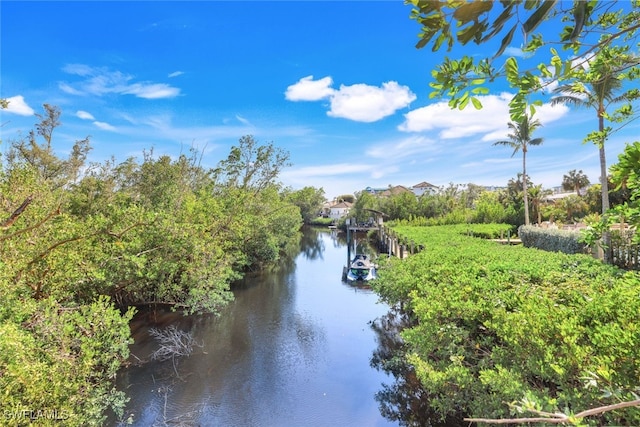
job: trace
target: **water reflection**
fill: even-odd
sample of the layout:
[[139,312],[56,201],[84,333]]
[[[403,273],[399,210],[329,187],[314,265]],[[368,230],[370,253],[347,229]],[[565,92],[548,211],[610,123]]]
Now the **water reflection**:
[[[272,271],[252,274],[234,286],[235,300],[218,316],[197,316],[181,317],[173,313],[139,316],[132,325],[136,342],[132,349],[131,366],[119,374],[118,385],[132,398],[125,414],[138,426],[173,424],[211,426],[386,426],[398,424],[381,416],[375,398],[381,383],[390,380],[385,372],[371,368],[370,357],[376,346],[376,333],[367,325],[387,312],[388,307],[379,303],[374,292],[352,288],[341,282],[342,268],[346,260],[346,246],[326,230],[306,230],[298,256]],[[143,363],[136,366],[136,361],[146,361],[158,345],[148,334],[148,327],[175,325],[181,330],[190,332],[202,347],[196,347],[191,356],[172,361]]]
[[317,228],[313,228],[309,227],[311,228],[306,229],[302,236],[300,240],[300,251],[307,260],[321,260],[324,250],[324,240],[318,238],[318,233],[327,232]]
[[462,422],[463,416],[449,418],[442,420],[437,412],[430,407],[429,393],[421,385],[413,369],[406,361],[406,346],[400,337],[400,332],[404,329],[412,326],[412,322],[407,315],[396,309],[392,309],[385,315],[375,320],[371,326],[378,338],[378,348],[374,351],[371,361],[372,367],[383,371],[395,377],[395,382],[382,385],[382,390],[377,392],[375,398],[379,405],[381,414],[387,419],[398,422],[402,426],[463,427],[469,424]]

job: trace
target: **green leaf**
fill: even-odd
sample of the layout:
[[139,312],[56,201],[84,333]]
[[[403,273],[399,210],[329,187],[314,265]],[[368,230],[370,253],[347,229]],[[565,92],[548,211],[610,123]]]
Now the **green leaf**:
[[573,42],[575,42],[582,31],[586,19],[588,14],[588,6],[589,6],[587,1],[578,1],[574,3],[573,15],[574,17],[574,26],[568,38]]
[[554,68],[555,76],[558,77],[561,75],[562,69],[562,65],[563,65],[562,61],[559,56],[555,55],[554,55],[551,60],[551,64]]
[[503,39],[502,39],[500,47],[494,56],[495,57],[497,57],[501,55],[505,50],[508,46],[512,39],[515,31],[517,27],[516,23],[511,29]]
[[489,33],[485,35],[481,41],[483,43],[490,39],[500,32],[507,21],[511,18],[514,5],[514,3],[512,3],[507,6],[494,22],[491,27],[492,29]]
[[485,95],[489,93],[489,89],[485,87],[476,87],[471,90],[471,92],[472,94],[477,95]]
[[492,9],[493,5],[493,1],[474,1],[472,2],[468,2],[455,9],[453,16],[455,19],[462,23],[466,23],[472,21],[477,21],[479,16],[484,13],[488,12]]
[[425,38],[421,38],[416,44],[415,46],[417,49],[421,49],[428,43],[430,39]]
[[505,65],[506,69],[507,79],[512,85],[515,85],[519,77],[518,65],[517,60],[513,57],[511,57],[506,60]]
[[547,78],[551,78],[553,75],[549,70],[546,64],[542,63],[537,67],[543,77]]
[[448,36],[443,31],[438,37],[434,43],[433,48],[432,46],[432,51],[435,52],[439,50],[443,42],[447,40]]
[[525,37],[541,24],[540,23],[544,21],[544,19],[551,9],[555,6],[556,0],[546,0],[527,20],[523,25],[523,30],[525,33]]
[[472,103],[476,110],[480,110],[483,108],[482,104],[476,97],[472,97],[471,100]]
[[482,25],[476,22],[475,24],[469,25],[461,30],[457,32],[457,39],[460,43],[464,45],[468,43],[474,36],[482,27]]

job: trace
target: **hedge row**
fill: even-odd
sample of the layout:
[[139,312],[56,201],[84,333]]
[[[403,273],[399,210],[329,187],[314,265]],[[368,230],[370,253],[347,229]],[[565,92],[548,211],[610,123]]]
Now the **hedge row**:
[[518,234],[524,246],[554,252],[562,252],[568,254],[573,254],[586,253],[588,250],[584,242],[581,242],[581,232],[556,229],[543,229],[532,226],[522,226],[518,228]]
[[[589,256],[540,251],[520,246],[506,246],[460,234],[459,227],[400,227],[396,232],[425,245],[426,250],[405,260],[391,260],[391,265],[381,269],[374,288],[388,304],[404,306],[416,320],[416,325],[403,331],[402,336],[408,347],[406,358],[413,365],[432,408],[444,419],[451,416],[492,417],[506,418],[516,415],[507,403],[517,402],[551,412],[576,411],[632,398],[640,382],[640,280],[636,273],[627,273],[603,264]],[[640,425],[640,409],[634,408],[618,412],[610,412],[588,421],[594,425]]]

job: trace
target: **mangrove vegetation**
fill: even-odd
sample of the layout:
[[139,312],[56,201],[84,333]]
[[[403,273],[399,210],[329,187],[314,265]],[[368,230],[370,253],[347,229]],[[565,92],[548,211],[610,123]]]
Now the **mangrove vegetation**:
[[113,381],[120,366],[127,359],[130,340],[129,322],[138,307],[167,307],[187,313],[216,313],[232,299],[229,285],[246,271],[271,266],[289,246],[298,246],[302,217],[299,205],[309,204],[304,197],[278,183],[278,174],[289,165],[289,154],[270,143],[261,145],[251,135],[243,136],[216,168],[201,167],[202,154],[194,151],[174,158],[148,150],[140,161],[132,157],[123,162],[86,163],[91,146],[89,137],[77,141],[65,159],[55,154],[55,131],[60,125],[61,109],[46,104],[33,130],[22,139],[11,141],[0,166],[0,390],[0,407],[17,415],[8,422],[25,423],[38,411],[55,411],[51,418],[64,419],[64,425],[101,425],[108,407],[120,414],[127,398],[123,392],[115,390]]

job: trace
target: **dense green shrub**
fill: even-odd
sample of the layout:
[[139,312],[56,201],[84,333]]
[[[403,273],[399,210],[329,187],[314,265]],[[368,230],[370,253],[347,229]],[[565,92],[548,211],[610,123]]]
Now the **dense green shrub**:
[[308,224],[310,225],[317,226],[328,226],[333,224],[334,223],[334,219],[332,218],[316,217],[311,220],[310,220]]
[[556,252],[562,252],[568,254],[586,253],[587,249],[585,245],[581,240],[581,235],[579,232],[555,229],[544,229],[532,226],[520,226],[518,229],[518,235],[525,247],[535,248],[547,251]]
[[[549,412],[576,411],[632,398],[640,377],[640,276],[605,265],[589,256],[540,251],[520,246],[507,246],[463,235],[451,227],[396,228],[399,234],[410,236],[427,249],[404,260],[392,260],[390,266],[380,269],[374,288],[387,303],[403,306],[417,322],[400,333],[407,346],[406,359],[412,364],[425,392],[424,397],[443,419],[453,416],[505,418],[515,415],[506,403],[522,401]],[[640,425],[640,410],[632,408],[624,411],[607,413],[587,421],[595,425]]]
[[458,224],[435,227],[430,226],[426,227],[422,227],[416,224],[399,221],[394,223],[392,229],[402,236],[409,240],[413,240],[417,243],[424,243],[428,245],[428,239],[432,237],[435,230],[445,230],[449,233],[453,233],[463,235],[488,239],[507,238],[513,231],[513,227],[509,224]]
[[457,209],[437,217],[433,217],[411,216],[406,219],[395,219],[387,222],[389,226],[399,226],[403,225],[418,226],[433,226],[442,225],[465,224],[470,223],[473,216],[472,210],[464,208],[466,209]]
[[[127,397],[124,393],[116,390],[113,380],[121,363],[128,357],[130,340],[129,322],[133,314],[133,309],[123,315],[104,296],[93,303],[74,307],[64,307],[52,299],[21,302],[9,310],[5,304],[0,323],[0,365],[2,369],[0,377],[0,402],[4,425],[27,425],[32,418],[37,425],[96,426],[102,425],[105,419],[103,410],[109,406],[117,414],[121,414]],[[18,302],[11,297],[3,302],[9,304]]]
[[0,165],[0,412],[9,425],[27,425],[34,410],[40,425],[46,416],[65,417],[55,425],[101,425],[107,407],[118,413],[127,397],[113,388],[117,369],[129,353],[131,306],[162,304],[189,312],[216,313],[233,298],[229,284],[247,270],[273,264],[291,245],[297,245],[302,218],[299,207],[287,199],[276,179],[289,156],[270,144],[261,147],[251,136],[245,136],[215,171],[200,168],[198,156],[173,158],[146,153],[141,164],[132,158],[116,166],[112,161],[90,167],[81,175],[88,147],[88,139],[76,142],[67,160],[56,157],[50,136],[58,123],[59,109],[45,105],[46,117],[26,139],[14,142]]

